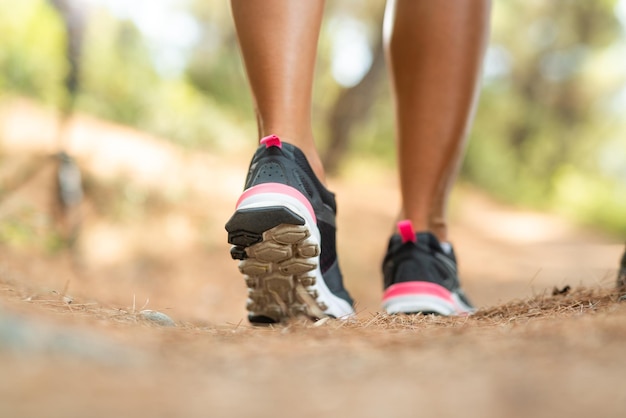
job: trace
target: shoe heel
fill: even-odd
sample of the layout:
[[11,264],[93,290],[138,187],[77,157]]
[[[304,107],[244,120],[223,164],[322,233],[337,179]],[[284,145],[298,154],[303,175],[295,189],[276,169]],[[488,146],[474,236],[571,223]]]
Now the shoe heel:
[[[237,209],[225,226],[228,233],[228,242],[243,249],[263,241],[263,233],[281,224],[290,225],[307,225],[312,229],[316,224],[316,217],[309,201],[295,188],[279,183],[266,183],[248,188],[242,195],[237,203]],[[237,250],[235,255],[240,256]],[[319,236],[316,237],[319,242]]]
[[245,248],[260,242],[263,240],[263,233],[281,224],[296,225],[305,225],[305,220],[289,208],[282,206],[268,206],[266,207],[260,207],[240,209],[236,211],[226,224],[225,227],[228,233],[228,242],[233,245]]

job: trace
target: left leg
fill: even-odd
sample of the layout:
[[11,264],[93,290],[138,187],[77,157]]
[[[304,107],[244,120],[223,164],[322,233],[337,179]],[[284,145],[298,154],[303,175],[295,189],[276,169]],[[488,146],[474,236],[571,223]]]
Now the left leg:
[[247,306],[250,323],[281,322],[295,316],[318,318],[325,316],[344,317],[354,314],[352,299],[344,287],[335,249],[335,224],[336,206],[334,194],[323,185],[324,172],[316,149],[311,126],[311,98],[319,30],[323,16],[324,0],[231,0],[233,16],[255,106],[261,142],[251,162],[243,193],[237,203],[236,211],[226,224],[232,257],[241,261],[239,265],[249,289]]

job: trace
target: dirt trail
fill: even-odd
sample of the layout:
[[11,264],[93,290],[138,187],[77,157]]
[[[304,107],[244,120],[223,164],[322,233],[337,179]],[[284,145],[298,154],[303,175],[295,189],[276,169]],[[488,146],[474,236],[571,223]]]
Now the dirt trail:
[[[511,308],[499,320],[416,318],[404,321],[378,316],[381,291],[379,265],[399,202],[394,174],[384,169],[352,165],[345,177],[329,180],[340,205],[338,246],[347,285],[358,303],[357,323],[295,324],[287,328],[251,329],[244,321],[245,288],[227,249],[223,227],[242,184],[251,147],[238,145],[230,152],[190,154],[158,139],[83,116],[71,125],[69,148],[84,170],[87,188],[82,234],[76,253],[50,251],[39,239],[49,235],[53,164],[48,155],[55,151],[54,118],[27,102],[13,102],[0,110],[0,180],[4,191],[0,203],[0,222],[12,222],[28,231],[20,241],[0,244],[0,371],[11,379],[0,379],[0,416],[320,416],[469,416],[625,416],[626,396],[621,388],[626,365],[623,349],[626,338],[626,308],[612,296],[556,296],[567,309],[538,309],[545,299],[527,299],[542,294],[552,302],[551,289],[567,285],[606,290],[613,284],[622,241],[576,227],[557,217],[506,208],[467,188],[456,191],[453,208],[453,237],[467,292],[484,312],[494,312],[502,306]],[[154,326],[137,315],[143,308],[165,312],[178,323],[173,329]],[[73,296],[71,305],[61,298],[64,293]],[[355,181],[354,172],[370,174]],[[233,138],[236,144],[245,143],[245,138]],[[513,298],[527,301],[516,306]]]

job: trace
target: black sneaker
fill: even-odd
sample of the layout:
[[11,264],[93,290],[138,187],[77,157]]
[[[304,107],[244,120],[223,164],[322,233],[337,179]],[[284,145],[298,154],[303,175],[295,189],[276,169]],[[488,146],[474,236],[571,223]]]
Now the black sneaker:
[[407,313],[424,313],[444,315],[466,315],[473,312],[474,308],[461,290],[457,272],[456,258],[452,249],[447,254],[436,237],[428,232],[415,233],[410,221],[406,220],[398,223],[399,234],[394,234],[390,240],[387,253],[383,262],[384,287],[383,306],[388,314]]
[[241,260],[239,266],[249,289],[247,306],[250,323],[277,323],[292,317],[304,316],[314,319],[325,317],[343,318],[353,314],[353,301],[344,287],[335,249],[335,224],[336,206],[334,194],[327,190],[317,178],[301,150],[293,145],[281,142],[277,136],[273,135],[262,139],[261,144],[252,158],[243,193],[237,203],[235,212],[226,225],[232,258]]

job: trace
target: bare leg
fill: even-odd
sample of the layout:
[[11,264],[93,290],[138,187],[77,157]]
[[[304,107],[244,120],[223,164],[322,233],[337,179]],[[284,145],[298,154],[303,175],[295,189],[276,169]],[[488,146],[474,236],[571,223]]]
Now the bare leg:
[[416,230],[433,232],[442,241],[447,241],[447,228],[445,215],[448,195],[457,173],[477,95],[477,89],[483,53],[487,42],[490,0],[390,0],[386,13],[385,39],[397,111],[397,134],[403,217],[411,220]]
[[302,149],[320,180],[324,177],[323,168],[313,140],[311,120],[311,110],[312,88],[318,40],[324,5],[324,0],[295,1],[291,0],[264,0],[260,1],[232,0],[231,5],[239,41],[255,103],[260,137],[274,134]]

